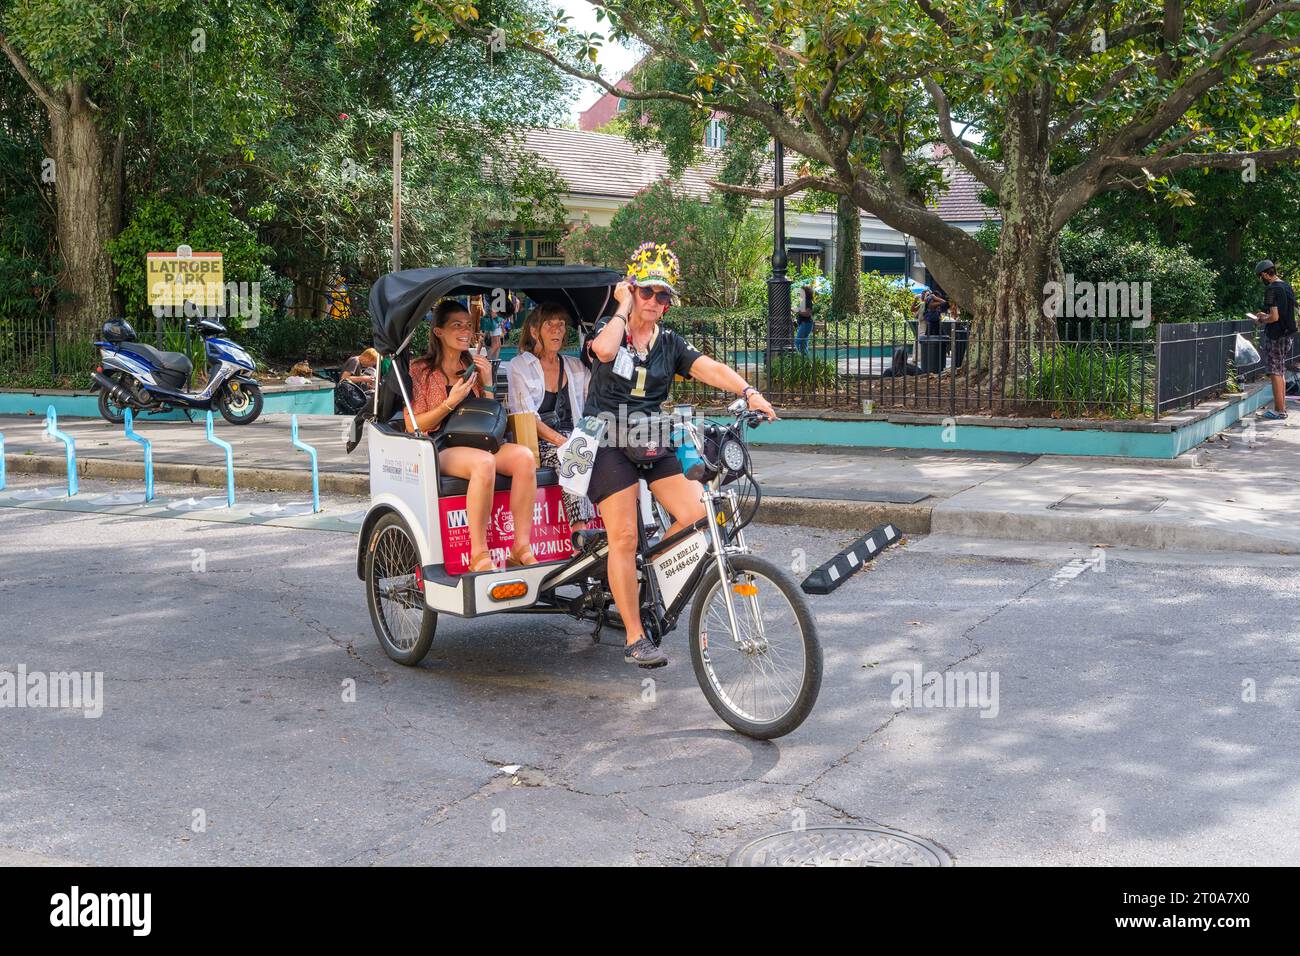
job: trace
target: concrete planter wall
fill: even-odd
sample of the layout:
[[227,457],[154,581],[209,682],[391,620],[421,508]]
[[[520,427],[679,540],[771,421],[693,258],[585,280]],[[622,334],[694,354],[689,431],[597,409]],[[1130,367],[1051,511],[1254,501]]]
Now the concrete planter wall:
[[[1201,404],[1195,408],[1163,417],[1158,421],[1068,420],[960,415],[952,418],[932,414],[898,413],[861,414],[829,411],[778,410],[782,420],[762,425],[750,434],[752,442],[763,445],[813,445],[851,447],[880,447],[979,452],[997,452],[1153,459],[1173,459],[1272,401],[1269,383],[1265,382],[1249,386],[1245,392]],[[705,413],[719,421],[729,421],[722,409],[708,409]]]
[[[97,393],[80,390],[32,390],[0,389],[0,414],[44,416],[48,406],[53,404],[59,417],[99,418]],[[322,385],[291,386],[287,385],[263,385],[264,413],[332,414],[334,410],[333,385],[326,383]],[[175,410],[166,414],[142,416],[142,421],[173,420],[184,420],[185,416],[181,411]]]

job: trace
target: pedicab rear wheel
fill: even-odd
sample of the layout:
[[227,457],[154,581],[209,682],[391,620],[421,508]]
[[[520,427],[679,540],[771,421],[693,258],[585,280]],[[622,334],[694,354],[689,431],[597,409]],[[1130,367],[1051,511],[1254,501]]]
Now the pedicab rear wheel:
[[388,657],[399,664],[414,666],[420,663],[430,650],[437,626],[437,612],[429,608],[425,600],[419,554],[414,538],[402,517],[394,512],[381,517],[371,532],[365,560],[365,579],[369,612],[377,638]]
[[[775,739],[796,730],[812,710],[820,689],[823,661],[814,619],[803,592],[778,566],[753,555],[733,555],[728,558],[732,579],[723,585],[716,567],[711,567],[698,588],[689,623],[689,641],[692,661],[700,687],[716,713],[736,731],[757,739]],[[725,600],[731,597],[739,630],[738,641],[733,635]]]

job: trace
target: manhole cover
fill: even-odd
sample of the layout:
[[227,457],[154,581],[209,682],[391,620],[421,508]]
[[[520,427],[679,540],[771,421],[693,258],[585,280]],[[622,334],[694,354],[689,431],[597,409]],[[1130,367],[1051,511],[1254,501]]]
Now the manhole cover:
[[1161,507],[1168,499],[1158,496],[1143,496],[1085,493],[1076,493],[1066,496],[1054,504],[1049,506],[1049,510],[1075,511],[1123,511],[1137,513],[1150,513]]
[[947,852],[932,842],[900,831],[879,827],[846,827],[811,827],[801,831],[787,831],[762,837],[738,849],[729,860],[729,866],[952,866],[953,862]]

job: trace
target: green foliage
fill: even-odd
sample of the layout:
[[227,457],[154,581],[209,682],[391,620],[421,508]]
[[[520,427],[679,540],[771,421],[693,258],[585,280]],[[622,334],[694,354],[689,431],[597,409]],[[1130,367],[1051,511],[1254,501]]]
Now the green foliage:
[[[563,224],[559,182],[540,160],[521,148],[519,129],[558,123],[573,88],[572,79],[511,49],[487,62],[482,43],[460,39],[435,48],[412,40],[409,0],[328,0],[284,3],[279,0],[15,0],[0,6],[0,28],[39,78],[61,95],[73,84],[93,101],[106,141],[122,136],[125,186],[121,199],[127,232],[113,245],[124,274],[115,281],[129,313],[138,316],[144,300],[143,252],[175,249],[177,232],[196,249],[225,242],[227,281],[255,280],[266,263],[296,284],[297,299],[307,313],[335,274],[368,282],[390,269],[393,130],[403,131],[403,247],[407,266],[469,261],[501,231],[512,228],[558,233]],[[16,158],[0,171],[0,308],[49,317],[49,278],[60,273],[52,255],[54,189],[38,186],[38,163],[49,135],[45,110],[5,56],[0,56],[0,156],[9,159],[5,142],[18,141]],[[46,249],[12,247],[11,232],[43,217],[38,234]],[[497,0],[490,9],[499,16],[541,11],[545,0]]]
[[[781,137],[795,175],[812,177],[818,208],[827,208],[824,196],[850,190],[866,211],[929,247],[939,280],[995,326],[1025,321],[1053,268],[1054,240],[1064,224],[1093,198],[1108,191],[1136,189],[1160,205],[1182,210],[1196,199],[1183,177],[1199,166],[1222,168],[1224,179],[1243,175],[1242,158],[1256,160],[1264,184],[1271,163],[1300,157],[1300,105],[1294,96],[1300,75],[1300,20],[1288,4],[1189,0],[1174,7],[1151,0],[1041,4],[911,2],[907,0],[805,0],[757,5],[726,0],[608,0],[598,5],[598,19],[610,23],[612,36],[650,51],[630,79],[638,98],[620,126],[629,139],[662,144],[674,170],[700,157],[703,124],[720,115],[734,128],[764,127],[744,140],[736,182],[752,180],[769,164],[768,138]],[[519,44],[585,78],[600,71],[600,37],[551,16],[504,21],[473,0],[419,0],[417,20],[441,36],[482,34],[502,23]],[[977,239],[921,207],[932,198],[949,162],[980,180],[1016,242],[1015,256],[995,257],[988,234]],[[1185,296],[1160,304],[1180,312],[1192,305]],[[950,159],[937,163],[933,145],[946,145]]]
[[[1149,408],[1154,398],[1154,365],[1141,350],[1114,350],[1095,345],[1059,345],[1033,356],[1033,370],[1025,379],[1020,391],[1028,400],[1050,402],[1058,414],[1073,417],[1102,414],[1120,418],[1131,418]],[[1147,394],[1143,394],[1142,386],[1145,380]]]
[[742,291],[761,274],[770,243],[770,233],[766,218],[747,211],[736,218],[721,201],[705,203],[678,190],[670,180],[659,180],[641,191],[615,214],[609,227],[595,227],[586,222],[574,228],[561,243],[567,259],[622,269],[637,246],[646,241],[667,243],[678,256],[683,270],[679,290],[685,304],[731,308],[742,301]]
[[1193,256],[1185,247],[1168,247],[1149,242],[1116,242],[1114,238],[1100,231],[1082,233],[1065,230],[1060,239],[1060,256],[1065,273],[1073,274],[1076,282],[1151,282],[1153,318],[1157,321],[1197,321],[1213,311],[1216,303],[1214,293],[1215,273],[1207,264]]
[[861,274],[862,304],[860,320],[874,328],[905,328],[904,323],[913,316],[915,297],[908,289],[893,282],[896,277],[883,275],[875,271]]
[[835,389],[839,381],[839,374],[836,362],[812,355],[786,353],[775,357],[766,376],[768,389],[782,389],[802,391],[830,391]]
[[[39,186],[40,161],[44,154],[40,138],[44,131],[34,97],[29,94],[17,76],[0,62],[0,102],[12,103],[11,122],[5,122],[5,112],[0,110],[0,324],[0,337],[13,333],[9,322],[38,322],[46,317],[45,309],[52,299],[58,269],[57,254],[53,241],[53,209],[50,203],[52,189]],[[0,367],[12,367],[14,356],[0,344]]]
[[748,341],[758,343],[765,341],[767,322],[766,307],[739,307],[732,309],[710,307],[681,306],[671,309],[664,320],[673,328],[689,338],[693,335],[722,336],[744,342]]
[[994,220],[985,220],[975,232],[974,237],[985,249],[991,253],[997,250],[1001,234],[1001,222]]
[[264,318],[257,328],[244,331],[240,341],[267,363],[289,366],[303,359],[313,364],[338,362],[358,353],[371,343],[370,317],[362,311],[337,320],[328,316],[309,317],[281,312]]
[[1196,258],[1210,265],[1215,272],[1214,297],[1220,309],[1233,317],[1260,308],[1262,289],[1252,269],[1258,259],[1268,258],[1280,264],[1285,277],[1300,265],[1300,164],[1261,171],[1254,182],[1244,182],[1239,172],[1228,170],[1190,170],[1175,177],[1174,182],[1194,198],[1194,203],[1175,206],[1147,193],[1112,193],[1101,196],[1076,218],[1075,226],[1081,231],[1100,228],[1116,239],[1186,246]]

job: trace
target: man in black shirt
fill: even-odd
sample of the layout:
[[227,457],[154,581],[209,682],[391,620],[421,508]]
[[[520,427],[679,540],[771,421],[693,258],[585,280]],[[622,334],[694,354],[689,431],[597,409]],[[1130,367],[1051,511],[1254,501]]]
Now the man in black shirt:
[[1266,286],[1263,310],[1256,313],[1257,322],[1265,327],[1265,360],[1273,391],[1274,409],[1265,412],[1263,417],[1273,420],[1285,419],[1287,415],[1285,401],[1285,366],[1291,355],[1294,334],[1298,331],[1295,318],[1296,296],[1291,286],[1280,278],[1273,261],[1265,260],[1257,264],[1256,273]]

